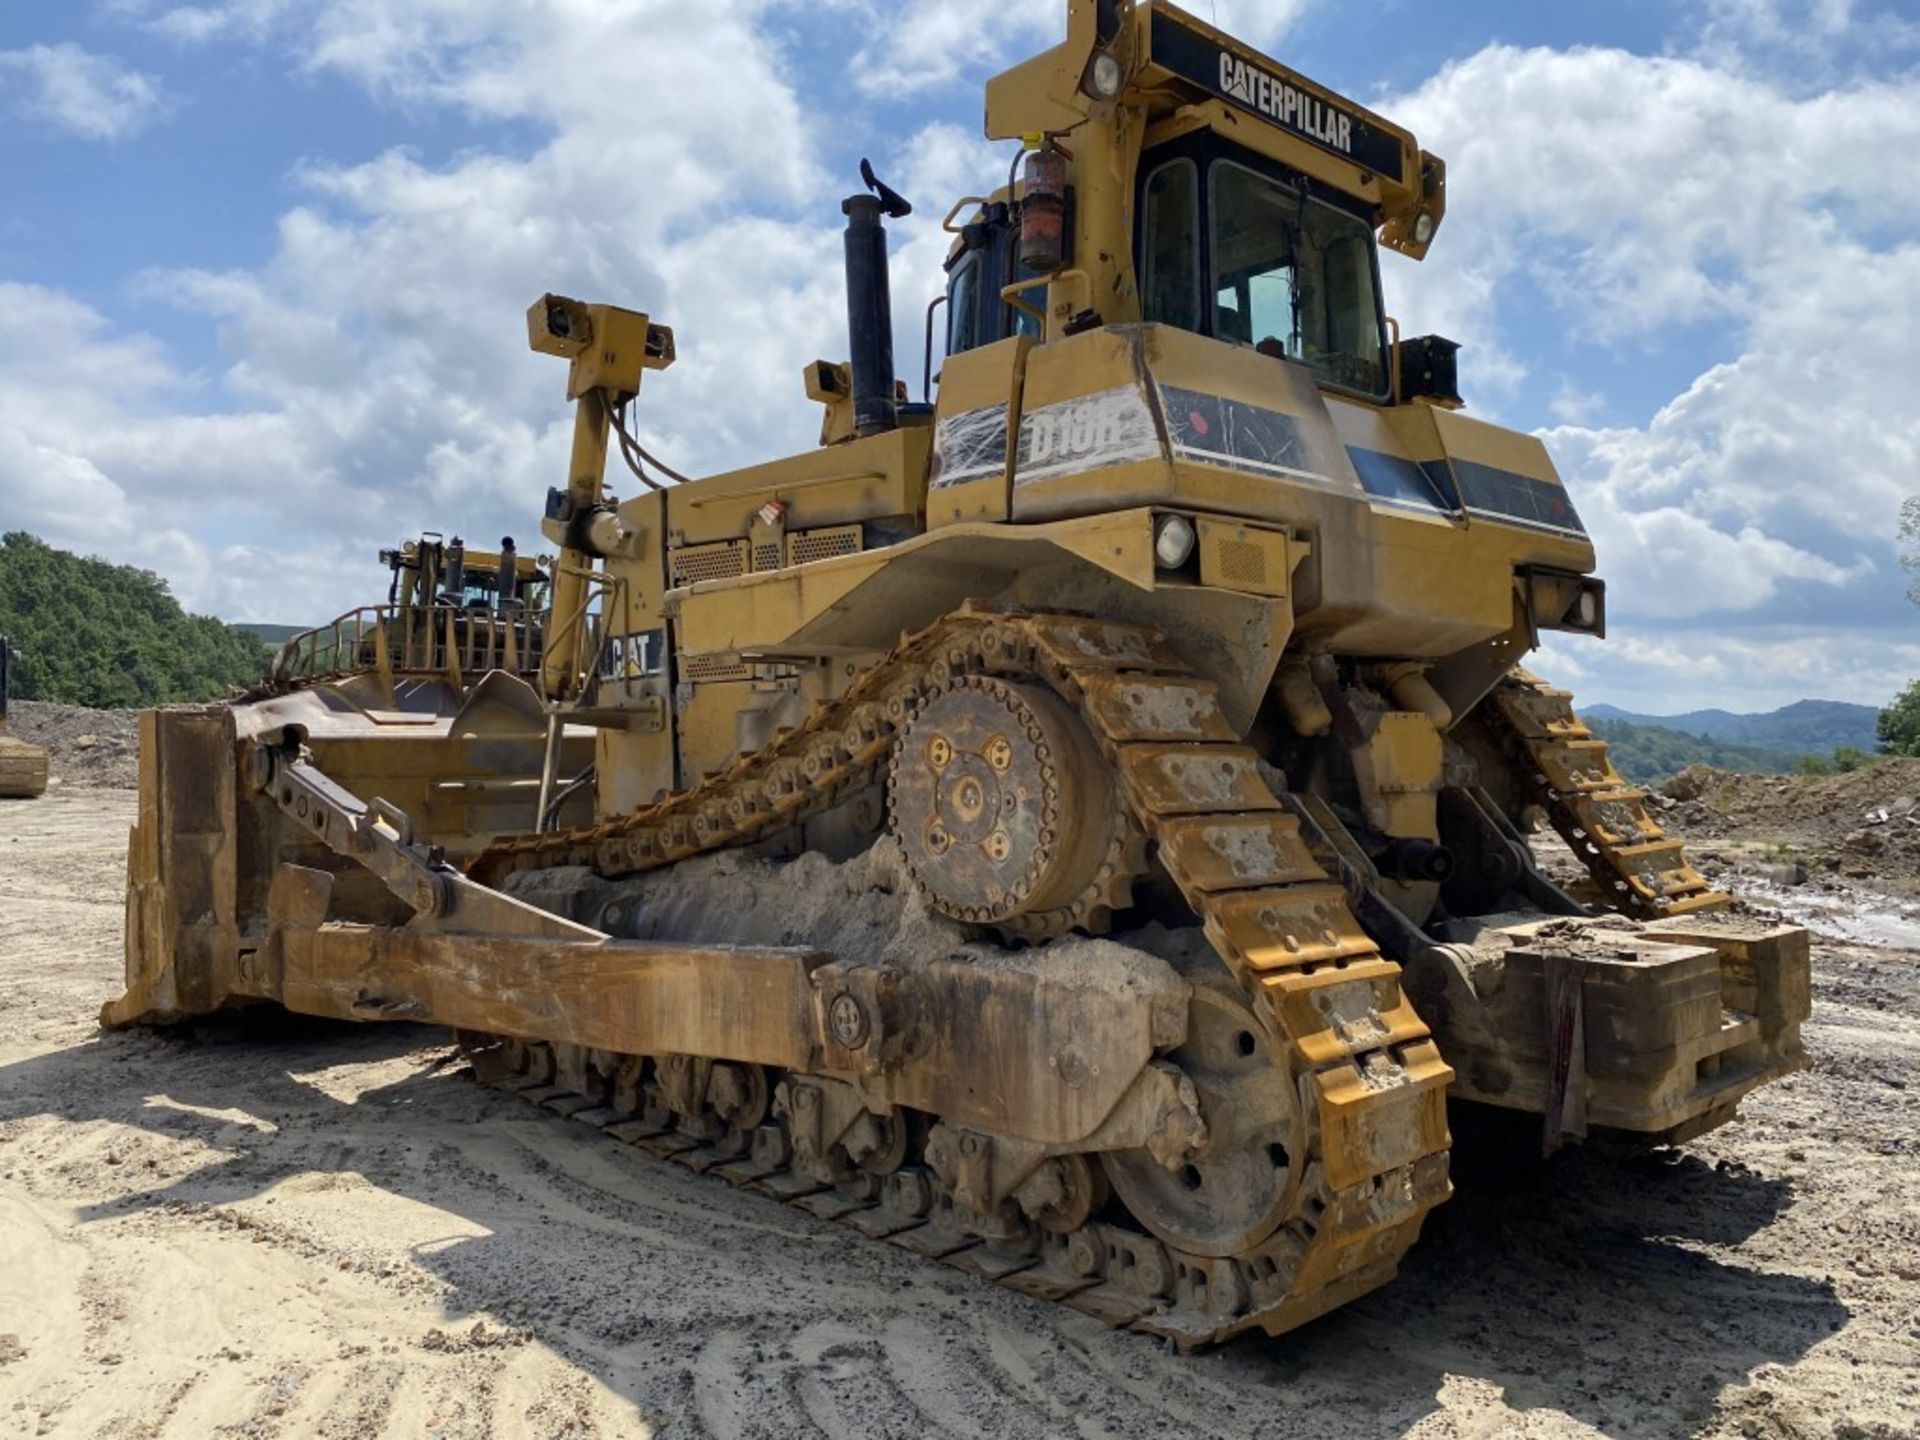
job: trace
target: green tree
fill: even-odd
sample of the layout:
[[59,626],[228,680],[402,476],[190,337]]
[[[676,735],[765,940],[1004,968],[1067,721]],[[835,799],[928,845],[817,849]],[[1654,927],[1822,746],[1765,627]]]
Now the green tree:
[[256,637],[213,618],[186,614],[172,597],[165,582],[153,573],[59,551],[24,531],[0,535],[0,632],[8,635],[22,657],[15,678],[16,697],[106,708],[129,708],[220,699],[232,687],[257,681],[264,668],[264,648]]
[[1883,753],[1897,756],[1920,757],[1920,679],[1912,683],[1880,714],[1877,726],[1878,747]]

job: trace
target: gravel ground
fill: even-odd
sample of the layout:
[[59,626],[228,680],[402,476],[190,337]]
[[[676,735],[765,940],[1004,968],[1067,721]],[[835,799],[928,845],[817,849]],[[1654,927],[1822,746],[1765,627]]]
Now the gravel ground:
[[1620,1166],[1577,1152],[1538,1168],[1476,1130],[1456,1146],[1456,1199],[1436,1212],[1399,1282],[1300,1332],[1187,1359],[668,1165],[471,1083],[435,1030],[210,1024],[186,1032],[98,1035],[92,1015],[118,989],[121,857],[133,799],[123,791],[70,789],[0,810],[0,1434],[121,1437],[419,1436],[1574,1437],[1912,1438],[1920,1425],[1920,955],[1828,944],[1816,951],[1815,1069],[1764,1091],[1742,1123],[1674,1155]]
[[1747,890],[1762,886],[1833,891],[1868,890],[1920,914],[1920,760],[1896,758],[1846,774],[1822,777],[1743,775],[1690,766],[1649,799],[1657,819],[1688,840],[1691,853],[1716,882]]

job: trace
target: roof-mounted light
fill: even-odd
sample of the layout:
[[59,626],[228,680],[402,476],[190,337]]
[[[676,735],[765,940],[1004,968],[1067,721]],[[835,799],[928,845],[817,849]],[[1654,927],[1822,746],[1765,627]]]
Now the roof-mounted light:
[[1083,89],[1093,98],[1100,101],[1110,101],[1119,97],[1124,81],[1124,70],[1118,59],[1109,51],[1096,52],[1089,64],[1083,83]]

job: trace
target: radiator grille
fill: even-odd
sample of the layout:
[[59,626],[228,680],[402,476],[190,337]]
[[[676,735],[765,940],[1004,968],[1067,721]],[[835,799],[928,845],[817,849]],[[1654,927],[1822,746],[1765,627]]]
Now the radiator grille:
[[781,548],[778,540],[774,540],[755,544],[752,551],[753,561],[753,568],[756,573],[778,569],[781,565]]
[[754,665],[723,656],[691,656],[683,661],[683,679],[695,683],[709,683],[751,680],[754,676]]
[[748,544],[743,540],[680,547],[669,552],[669,563],[673,589],[701,582],[738,577],[748,572]]
[[1260,589],[1267,584],[1265,556],[1261,546],[1243,541],[1223,540],[1219,548],[1220,578],[1226,585]]
[[858,524],[814,529],[789,535],[787,543],[789,565],[800,565],[860,552],[862,548],[862,529]]

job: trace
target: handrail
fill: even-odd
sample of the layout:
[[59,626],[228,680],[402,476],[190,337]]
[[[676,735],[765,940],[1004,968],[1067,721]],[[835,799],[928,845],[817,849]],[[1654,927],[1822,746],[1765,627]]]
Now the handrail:
[[444,678],[457,686],[488,671],[504,669],[530,679],[537,678],[544,649],[545,611],[499,610],[444,604],[429,605],[391,604],[351,609],[330,623],[293,637],[281,648],[268,669],[267,682],[278,689],[375,673],[390,683],[397,678]]

